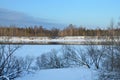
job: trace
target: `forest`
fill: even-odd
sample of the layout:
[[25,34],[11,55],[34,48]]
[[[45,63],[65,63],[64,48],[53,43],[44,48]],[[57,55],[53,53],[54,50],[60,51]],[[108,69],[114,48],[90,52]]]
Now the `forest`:
[[51,29],[47,29],[42,26],[31,26],[25,27],[9,26],[0,26],[0,36],[16,36],[21,37],[19,36],[33,37],[31,36],[38,37],[57,37],[72,36],[110,36],[112,34],[115,36],[120,36],[120,28],[113,28],[113,26],[112,24],[109,28],[105,29],[98,28],[94,29],[90,29],[80,26],[82,27],[77,27],[74,25],[71,24],[69,25],[63,29],[54,28],[54,27]]

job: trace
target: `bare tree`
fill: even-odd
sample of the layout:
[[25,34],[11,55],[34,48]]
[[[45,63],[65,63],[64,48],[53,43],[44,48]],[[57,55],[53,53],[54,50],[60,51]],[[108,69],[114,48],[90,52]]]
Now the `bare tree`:
[[91,62],[93,62],[91,63],[95,65],[96,69],[99,69],[100,65],[100,61],[101,61],[105,53],[105,47],[103,46],[99,46],[99,47],[95,45],[91,45],[87,47],[87,52],[88,56],[90,59]]
[[43,69],[54,68],[61,68],[61,66],[60,57],[58,57],[57,52],[57,51],[53,49],[54,50],[49,51],[51,52],[45,53],[36,58],[36,65],[37,65],[39,69]]
[[88,67],[89,68],[90,68],[89,61],[88,59],[87,61],[87,55],[83,55],[82,49],[77,50],[77,49],[71,46],[64,46],[63,49],[63,57],[65,58],[63,58],[65,62],[66,66],[67,64],[69,68],[70,65],[84,65]]
[[111,64],[110,67],[111,67],[111,71],[115,70],[114,69],[114,65],[115,53],[114,49],[115,45],[115,40],[114,35],[115,37],[114,32],[114,23],[112,18],[110,25],[109,31],[109,35],[110,45],[108,47],[107,45],[108,53],[110,61],[109,63]]
[[[120,76],[120,49],[119,34],[119,27],[117,30],[115,29],[115,25],[113,21],[114,20],[111,20],[110,27],[108,30],[108,35],[110,42],[110,44],[106,46],[106,52],[105,50],[106,55],[104,57],[103,64],[102,62],[104,69],[105,67],[104,71],[101,72],[100,76],[100,80],[119,80],[120,78],[119,74]],[[117,25],[119,26],[119,24]]]
[[32,66],[32,64],[34,60],[35,59],[31,56],[26,56],[23,61],[23,65],[24,65],[23,69],[29,73],[30,72],[32,72],[30,70]]
[[19,60],[14,56],[12,55],[14,54],[16,50],[19,50],[17,49],[21,47],[19,46],[5,45],[0,45],[0,78],[5,78],[5,77],[9,79],[13,79],[19,76],[19,75],[21,71],[21,69],[19,65]]

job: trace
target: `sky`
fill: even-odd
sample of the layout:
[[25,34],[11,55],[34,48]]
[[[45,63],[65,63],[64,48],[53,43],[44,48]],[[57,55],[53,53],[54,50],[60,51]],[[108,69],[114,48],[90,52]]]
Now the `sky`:
[[51,22],[58,23],[68,24],[72,24],[80,26],[81,25],[86,26],[90,26],[107,27],[110,23],[111,19],[115,19],[114,20],[116,23],[119,19],[120,15],[120,0],[0,0],[0,8],[18,12],[23,13],[29,16],[31,16],[38,19],[38,18],[44,20]]

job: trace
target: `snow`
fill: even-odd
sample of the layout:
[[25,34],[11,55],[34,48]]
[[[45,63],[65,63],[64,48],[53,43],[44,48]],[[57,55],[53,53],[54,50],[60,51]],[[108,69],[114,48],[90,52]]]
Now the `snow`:
[[[56,49],[54,50],[59,51],[57,52],[61,54],[62,50],[61,47],[62,49],[63,45],[22,45],[21,48],[16,51],[15,55],[21,57],[31,56],[36,57],[40,56],[42,54],[50,52],[52,49]],[[68,45],[77,49],[82,49],[83,50],[89,46],[87,45]],[[94,45],[97,47],[101,47],[101,45]]]
[[21,57],[31,56],[36,57],[41,55],[42,54],[49,52],[53,49],[58,50],[56,51],[60,51],[62,45],[23,45],[23,47],[22,45],[20,49],[16,51],[15,55]]
[[[12,36],[14,37],[2,36],[0,38],[0,42],[3,43],[22,43],[20,44],[24,43],[29,44],[27,43],[32,44],[48,44],[52,43],[67,44],[90,44],[87,42],[95,42],[93,43],[100,42],[106,42],[106,40],[109,41],[110,41],[110,40],[106,38],[105,40],[104,37],[100,39],[96,38],[98,37],[94,37],[86,36],[87,37],[83,36],[70,36],[62,37],[58,37],[54,39],[55,38],[43,37],[16,37]],[[119,39],[118,41],[120,41]]]
[[97,73],[97,71],[83,67],[79,68],[71,68],[57,69],[53,69],[41,70],[32,74],[25,75],[19,78],[15,79],[16,80],[96,80],[98,78]]
[[3,79],[8,80],[10,79],[6,76],[0,76],[0,80]]

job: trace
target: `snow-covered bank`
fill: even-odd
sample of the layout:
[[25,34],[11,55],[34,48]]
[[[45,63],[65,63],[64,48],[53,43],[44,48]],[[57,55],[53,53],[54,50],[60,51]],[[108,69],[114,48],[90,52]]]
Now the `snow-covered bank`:
[[[11,43],[12,44],[92,44],[90,43],[95,44],[106,44],[107,42],[107,44],[111,42],[111,38],[110,40],[109,38],[104,36],[99,38],[100,37],[94,36],[95,37],[91,36],[92,37],[88,36],[73,36],[59,37],[54,38],[44,37],[13,37],[2,36],[1,35],[0,40],[1,45],[2,43],[5,44]],[[116,37],[116,41],[120,42],[120,39],[117,39]]]
[[31,74],[25,75],[21,77],[16,79],[17,80],[98,80],[97,71],[92,70],[92,69],[85,68],[81,67],[83,68],[73,68],[59,69],[53,69],[41,70],[35,73],[36,74]]

